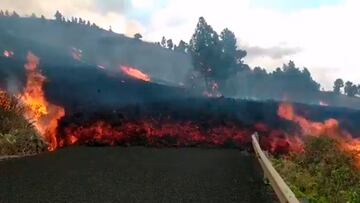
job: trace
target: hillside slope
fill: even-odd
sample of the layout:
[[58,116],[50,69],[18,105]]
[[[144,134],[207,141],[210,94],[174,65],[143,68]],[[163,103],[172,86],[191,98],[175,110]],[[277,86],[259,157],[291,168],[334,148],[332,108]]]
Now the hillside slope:
[[192,66],[190,58],[184,54],[170,51],[155,44],[141,41],[98,28],[90,27],[85,25],[53,21],[55,20],[44,20],[36,18],[0,18],[0,28],[2,31],[0,34],[0,51],[6,50],[10,50],[14,52],[15,56],[26,50],[32,50],[37,53],[44,62],[61,66],[67,61],[62,59],[73,55],[74,50],[81,50],[81,61],[88,64],[99,65],[112,69],[117,69],[121,65],[128,65],[136,67],[156,78],[167,81],[171,81],[177,84],[183,81]]

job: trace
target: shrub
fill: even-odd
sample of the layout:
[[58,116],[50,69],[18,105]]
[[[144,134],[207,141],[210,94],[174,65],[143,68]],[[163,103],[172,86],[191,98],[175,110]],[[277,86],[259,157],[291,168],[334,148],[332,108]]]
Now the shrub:
[[0,156],[7,155],[22,155],[38,153],[46,149],[46,145],[34,128],[32,124],[23,117],[24,109],[16,97],[11,96],[4,92],[0,91]]
[[299,199],[306,199],[310,202],[320,203],[331,202],[337,203],[354,202],[360,202],[360,172],[355,165],[354,155],[344,151],[339,146],[338,141],[323,135],[322,137],[307,137],[304,144],[305,148],[304,153],[300,154],[292,154],[286,157],[273,159],[275,167],[284,178]]

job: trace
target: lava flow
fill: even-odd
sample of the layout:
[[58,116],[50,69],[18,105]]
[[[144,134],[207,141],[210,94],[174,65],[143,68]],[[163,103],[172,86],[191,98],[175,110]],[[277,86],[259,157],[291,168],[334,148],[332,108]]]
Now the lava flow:
[[127,66],[121,66],[121,71],[131,77],[148,82],[152,81],[151,80],[150,76],[146,74],[135,68]]
[[57,132],[58,120],[63,117],[65,113],[63,108],[50,103],[46,100],[43,88],[44,84],[47,78],[41,74],[38,69],[39,63],[39,58],[32,53],[30,51],[27,56],[27,64],[25,64],[25,67],[27,75],[27,82],[24,91],[20,97],[26,108],[25,117],[29,120],[33,121],[36,128],[46,141],[49,142],[49,150],[52,151],[56,149],[58,145],[56,134]]
[[110,124],[110,122],[98,121],[93,123],[85,124],[80,126],[72,124],[64,129],[62,139],[60,146],[76,144],[89,144],[112,145],[144,145],[158,147],[164,146],[167,147],[175,146],[180,147],[204,145],[207,146],[223,146],[231,142],[235,145],[241,147],[250,142],[250,136],[252,132],[243,128],[232,126],[216,126],[205,129],[194,122],[188,121],[158,120],[152,119],[140,119],[136,121],[122,121],[122,123],[117,125]]

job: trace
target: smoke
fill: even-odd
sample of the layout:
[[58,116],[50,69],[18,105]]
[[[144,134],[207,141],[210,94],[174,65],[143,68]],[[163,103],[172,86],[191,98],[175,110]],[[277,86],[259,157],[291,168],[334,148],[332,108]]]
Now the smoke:
[[[0,23],[0,27],[4,31],[0,39],[10,39],[4,41],[6,48],[18,49],[24,51],[30,49],[34,49],[44,53],[41,57],[44,63],[56,65],[63,65],[67,60],[62,60],[71,54],[69,50],[73,48],[83,50],[82,57],[85,65],[91,64],[95,66],[99,65],[106,66],[107,69],[118,70],[119,65],[128,65],[136,68],[148,74],[153,78],[178,84],[184,81],[187,74],[192,68],[192,63],[190,57],[184,54],[171,51],[163,48],[153,43],[142,42],[120,35],[114,33],[104,32],[102,30],[84,31],[81,26],[69,27],[64,23],[60,24],[53,23],[43,24],[40,20],[22,19],[10,25],[6,23]],[[132,35],[139,31],[139,24],[132,20],[127,27],[128,33]]]
[[126,15],[131,6],[131,2],[129,0],[109,1],[105,2],[98,0],[78,0],[74,1],[70,0],[64,0],[55,2],[51,0],[2,0],[1,4],[1,9],[6,10],[19,12],[18,13],[23,16],[29,16],[33,13],[37,15],[43,15],[48,18],[54,18],[55,12],[58,10],[66,17],[70,18],[74,16],[75,17],[80,17],[95,23],[102,27],[107,29],[110,25],[114,31],[119,32],[124,32],[129,23],[132,24],[128,19]]
[[249,47],[244,47],[248,54],[248,60],[250,60],[253,58],[257,58],[261,57],[268,56],[275,60],[278,59],[282,59],[283,57],[298,54],[300,51],[301,53],[301,48],[297,47],[293,48],[289,48],[277,46],[266,48],[261,47],[257,46],[247,46]]
[[6,78],[6,82],[7,92],[9,92],[9,93],[14,95],[18,95],[21,91],[22,84],[21,83],[17,78],[18,77],[11,76]]

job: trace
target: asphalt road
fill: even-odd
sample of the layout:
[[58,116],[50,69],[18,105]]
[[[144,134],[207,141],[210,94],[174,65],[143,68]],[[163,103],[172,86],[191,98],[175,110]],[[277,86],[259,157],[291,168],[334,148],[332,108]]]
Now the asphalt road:
[[34,157],[0,161],[0,202],[94,202],[255,202],[264,203],[274,201],[273,191],[263,184],[259,166],[253,156],[236,150],[224,149],[199,149],[195,148],[181,149],[162,149],[135,147],[126,148],[96,147],[74,147],[51,153],[42,154]]

